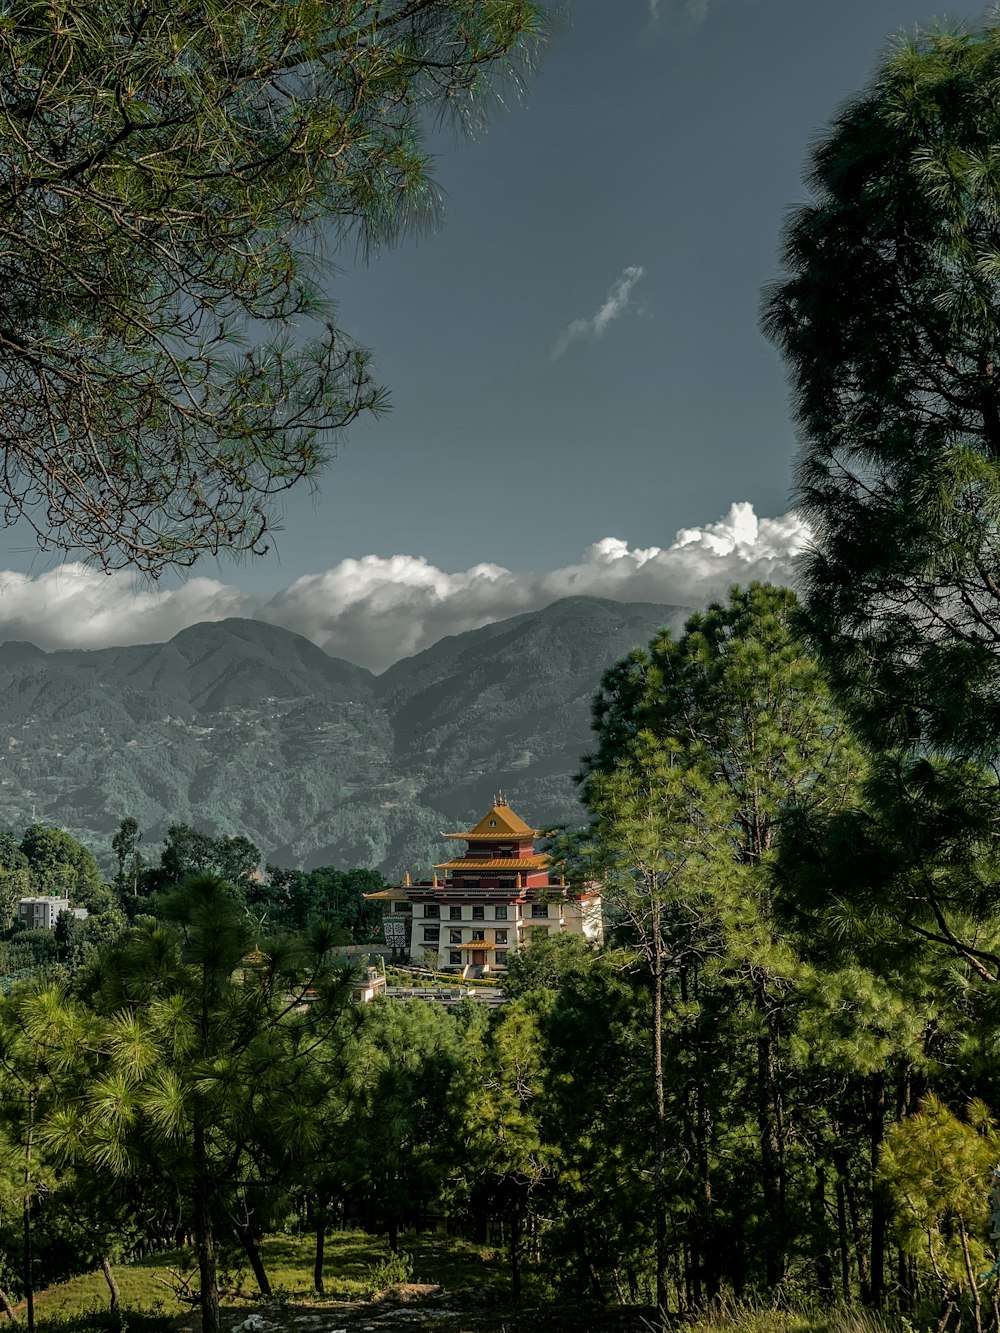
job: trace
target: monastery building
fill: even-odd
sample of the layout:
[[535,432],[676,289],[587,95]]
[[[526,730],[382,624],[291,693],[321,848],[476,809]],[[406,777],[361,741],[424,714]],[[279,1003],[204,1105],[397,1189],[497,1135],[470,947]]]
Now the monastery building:
[[599,944],[603,928],[599,892],[571,893],[563,879],[550,876],[550,857],[535,851],[535,840],[543,835],[516,815],[501,793],[487,814],[469,831],[442,835],[466,843],[466,850],[436,868],[432,881],[404,884],[365,896],[382,903],[385,938],[395,956],[409,955],[412,962],[463,976],[484,976],[505,970],[510,953],[551,932],[568,932]]

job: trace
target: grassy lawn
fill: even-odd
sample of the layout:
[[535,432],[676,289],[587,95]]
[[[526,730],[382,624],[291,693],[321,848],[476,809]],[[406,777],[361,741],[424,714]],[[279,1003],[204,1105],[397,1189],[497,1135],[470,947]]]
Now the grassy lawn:
[[[581,1306],[537,1287],[526,1272],[524,1304],[513,1310],[508,1300],[509,1282],[502,1254],[469,1242],[433,1234],[405,1238],[401,1244],[413,1260],[413,1284],[434,1284],[440,1291],[391,1291],[373,1302],[372,1270],[389,1256],[384,1239],[359,1232],[335,1232],[327,1238],[324,1298],[312,1293],[313,1238],[278,1234],[262,1243],[262,1252],[275,1296],[270,1304],[227,1296],[227,1324],[232,1328],[242,1323],[251,1311],[260,1311],[269,1333],[365,1333],[405,1333],[562,1333],[647,1333],[652,1326],[650,1309]],[[198,1330],[197,1314],[170,1289],[171,1269],[196,1283],[192,1253],[176,1252],[115,1269],[125,1310],[120,1320],[109,1317],[107,1287],[100,1272],[81,1277],[41,1294],[36,1307],[38,1333],[175,1333],[182,1329]],[[876,1317],[848,1310],[798,1312],[763,1306],[721,1304],[706,1315],[685,1325],[689,1333],[898,1333]],[[224,1255],[220,1267],[225,1284],[255,1294],[256,1287],[245,1263],[227,1265]]]
[[[482,1247],[454,1238],[430,1234],[404,1239],[401,1246],[413,1257],[413,1282],[438,1284],[447,1289],[505,1283],[503,1257]],[[169,1328],[174,1317],[191,1312],[191,1307],[175,1295],[173,1272],[197,1285],[194,1252],[176,1251],[114,1268],[124,1308],[162,1316],[157,1327]],[[327,1237],[324,1274],[327,1301],[361,1301],[372,1296],[371,1270],[390,1255],[384,1239],[359,1232],[335,1232]],[[36,1298],[38,1328],[54,1333],[81,1327],[79,1319],[108,1309],[109,1291],[99,1270],[50,1289]],[[316,1302],[312,1287],[313,1238],[280,1234],[267,1238],[261,1245],[266,1270],[276,1297],[283,1302]],[[243,1257],[222,1255],[219,1270],[224,1285],[255,1293],[256,1285]],[[145,1329],[133,1319],[128,1320],[129,1333],[145,1333]],[[251,1303],[228,1296],[223,1303],[239,1308]]]

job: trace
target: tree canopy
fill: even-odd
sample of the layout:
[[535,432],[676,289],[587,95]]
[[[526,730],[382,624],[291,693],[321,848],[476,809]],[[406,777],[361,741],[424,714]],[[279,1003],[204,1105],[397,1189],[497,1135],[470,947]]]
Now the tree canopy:
[[805,565],[809,627],[841,694],[868,735],[881,745],[933,745],[982,754],[1000,733],[1000,245],[1000,108],[994,95],[1000,73],[1000,26],[995,17],[980,28],[925,32],[899,44],[879,68],[870,86],[844,108],[813,152],[807,179],[814,198],[792,213],[784,238],[784,276],[766,294],[763,324],[788,361],[802,440],[798,502],[814,529],[816,544]]
[[165,1],[45,7],[14,0],[0,25],[0,60],[8,73],[0,109],[0,398],[4,423],[0,472],[4,520],[27,519],[43,546],[83,552],[107,569],[130,565],[152,574],[223,547],[258,554],[266,549],[272,496],[317,471],[348,422],[383,402],[366,353],[337,325],[323,290],[327,255],[348,238],[369,253],[436,209],[420,133],[428,113],[475,126],[504,82],[518,83],[542,36],[542,7],[524,0],[357,0],[175,4]]

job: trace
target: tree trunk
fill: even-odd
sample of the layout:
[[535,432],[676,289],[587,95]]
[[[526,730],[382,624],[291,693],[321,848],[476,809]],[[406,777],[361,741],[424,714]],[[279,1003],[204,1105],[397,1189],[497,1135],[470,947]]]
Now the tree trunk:
[[207,1153],[204,1130],[198,1122],[193,1130],[193,1149],[195,1173],[194,1194],[194,1214],[196,1247],[199,1270],[202,1333],[221,1333],[217,1265],[211,1207],[210,1184],[208,1177]]
[[0,1306],[11,1322],[16,1322],[16,1315],[8,1294],[3,1288],[0,1288]]
[[814,1250],[817,1290],[824,1306],[832,1304],[834,1297],[833,1259],[830,1249],[826,1205],[827,1191],[825,1167],[819,1163],[815,1170],[815,1180],[812,1204],[812,1225],[814,1237]]
[[968,1237],[964,1224],[960,1223],[960,1236],[966,1273],[973,1305],[973,1311],[976,1333],[983,1333],[981,1296],[977,1279],[972,1262],[968,1244]]
[[774,1076],[774,1054],[770,1033],[757,1038],[757,1120],[762,1179],[762,1195],[766,1226],[764,1248],[765,1279],[769,1289],[777,1288],[784,1276],[785,1225],[782,1204],[783,1197],[781,1154],[773,1094]]
[[238,1234],[241,1244],[248,1259],[261,1295],[268,1298],[273,1295],[256,1238],[248,1228],[238,1228]]
[[28,1115],[25,1151],[23,1216],[23,1248],[24,1282],[28,1333],[35,1333],[33,1277],[33,1250],[31,1220],[31,1200],[33,1135],[34,1123],[35,1093],[32,1091],[28,1093],[27,1104]]
[[120,1307],[120,1292],[110,1261],[106,1255],[102,1255],[100,1260],[102,1271],[108,1286],[110,1295],[110,1311],[117,1311]]
[[838,1237],[838,1248],[840,1264],[841,1292],[845,1305],[850,1306],[852,1298],[849,1242],[847,1221],[845,1191],[843,1182],[838,1174],[835,1185]]
[[665,1333],[668,1304],[666,1205],[666,1171],[667,1145],[665,1091],[664,1086],[662,1041],[663,1027],[663,944],[660,923],[655,920],[653,928],[653,972],[652,1059],[654,1102],[654,1202],[655,1224],[656,1313],[656,1327]]
[[844,1185],[848,1214],[859,1278],[860,1295],[863,1304],[871,1304],[871,1288],[862,1228],[858,1212],[856,1196],[848,1178],[844,1177]]
[[884,1191],[878,1181],[879,1162],[884,1129],[885,1099],[884,1074],[880,1071],[874,1075],[870,1113],[870,1162],[872,1195],[870,1257],[870,1300],[872,1308],[879,1309],[883,1304],[884,1288],[885,1251],[887,1238],[887,1212]]
[[702,1211],[701,1239],[702,1269],[708,1302],[716,1300],[719,1295],[720,1288],[717,1247],[715,1243],[715,1223],[709,1147],[710,1129],[710,1116],[705,1104],[701,1079],[696,1077],[695,1088],[695,1107],[696,1147]]
[[519,1212],[515,1209],[511,1217],[509,1232],[509,1245],[512,1299],[513,1304],[519,1304],[521,1296],[521,1279],[520,1258],[521,1232]]
[[314,1289],[319,1295],[324,1295],[324,1272],[325,1250],[326,1220],[326,1209],[321,1205],[316,1211],[315,1234],[316,1238],[313,1274],[313,1281]]

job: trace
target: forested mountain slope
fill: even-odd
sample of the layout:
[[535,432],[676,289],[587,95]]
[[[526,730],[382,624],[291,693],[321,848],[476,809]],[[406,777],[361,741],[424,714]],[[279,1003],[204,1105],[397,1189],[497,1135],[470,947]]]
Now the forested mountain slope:
[[300,635],[257,621],[234,619],[192,626],[164,644],[46,653],[29,643],[0,644],[0,827],[22,828],[31,821],[62,825],[106,859],[112,834],[125,814],[138,819],[150,856],[170,822],[190,823],[214,833],[244,833],[278,864],[371,865],[389,872],[426,869],[444,850],[438,832],[479,814],[485,800],[501,785],[528,818],[543,824],[577,819],[572,775],[589,744],[589,704],[603,668],[663,624],[679,625],[685,613],[676,607],[569,597],[546,608],[454,637],[392,667],[380,677],[328,654]]

